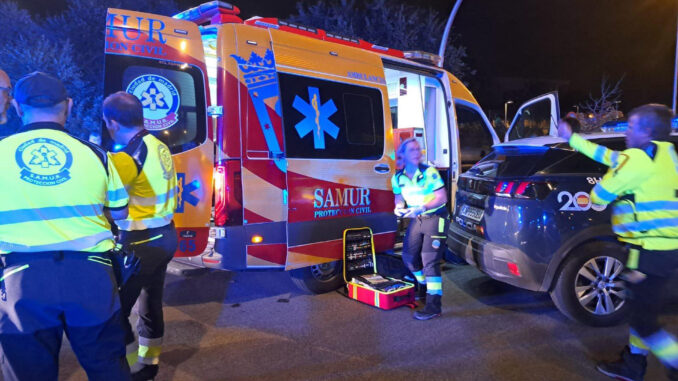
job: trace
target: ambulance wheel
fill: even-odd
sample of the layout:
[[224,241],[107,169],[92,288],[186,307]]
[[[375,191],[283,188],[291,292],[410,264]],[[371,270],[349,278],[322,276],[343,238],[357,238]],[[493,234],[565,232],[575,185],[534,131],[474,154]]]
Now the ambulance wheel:
[[295,285],[304,291],[317,294],[326,293],[337,289],[344,284],[341,261],[335,261],[311,266],[290,271],[291,278]]
[[612,326],[620,323],[627,317],[629,304],[625,301],[625,283],[618,277],[625,266],[626,255],[623,249],[617,244],[610,242],[596,241],[585,244],[574,249],[568,256],[561,269],[553,289],[550,293],[552,299],[558,309],[565,315],[575,321],[592,326]]

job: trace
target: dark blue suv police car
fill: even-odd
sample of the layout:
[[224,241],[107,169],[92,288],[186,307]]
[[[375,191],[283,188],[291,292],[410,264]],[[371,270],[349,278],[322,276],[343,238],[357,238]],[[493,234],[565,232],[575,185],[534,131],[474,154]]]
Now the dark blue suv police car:
[[[599,326],[612,325],[621,321],[626,313],[623,283],[619,278],[626,259],[625,249],[616,239],[611,229],[609,208],[591,204],[590,192],[608,168],[572,150],[563,139],[546,136],[518,140],[494,146],[492,152],[459,177],[455,208],[449,230],[447,243],[450,251],[495,279],[533,291],[549,292],[556,306],[567,316],[582,323]],[[584,134],[587,139],[615,150],[623,150],[625,146],[623,135],[618,133]]]

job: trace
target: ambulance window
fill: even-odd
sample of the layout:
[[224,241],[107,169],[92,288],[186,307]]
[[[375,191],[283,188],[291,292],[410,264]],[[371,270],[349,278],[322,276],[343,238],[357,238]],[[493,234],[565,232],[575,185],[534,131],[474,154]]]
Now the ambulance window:
[[550,135],[549,131],[551,123],[551,101],[548,99],[543,99],[522,108],[519,115],[517,116],[509,134],[509,140]]
[[203,75],[200,69],[191,65],[183,65],[162,61],[118,55],[106,55],[106,72],[104,89],[105,95],[118,91],[126,91],[138,97],[144,107],[145,128],[169,147],[172,153],[179,153],[198,146],[206,140],[205,96],[204,91]]
[[471,165],[477,162],[490,152],[493,144],[493,138],[484,120],[478,111],[470,107],[456,103],[455,104],[457,123],[459,130],[459,137],[462,161],[462,165]]
[[363,95],[346,93],[343,97],[345,109],[344,107],[346,122],[347,140],[349,144],[366,145],[374,145],[376,137],[374,123],[374,119],[370,117],[364,117],[373,115],[373,109],[370,97]]
[[384,122],[382,96],[378,89],[284,73],[278,73],[282,102],[284,132],[286,157],[291,158],[377,160],[382,157],[384,148]]

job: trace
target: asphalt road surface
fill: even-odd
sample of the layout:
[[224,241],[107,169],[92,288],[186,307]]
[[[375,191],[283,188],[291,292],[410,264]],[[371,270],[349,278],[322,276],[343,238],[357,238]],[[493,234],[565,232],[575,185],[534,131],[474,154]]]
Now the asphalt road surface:
[[[444,273],[443,316],[427,322],[415,321],[408,307],[385,312],[359,303],[334,292],[322,295],[308,295],[297,290],[285,272],[259,272],[235,273],[214,271],[193,277],[182,277],[168,274],[165,298],[166,337],[158,380],[483,380],[608,380],[593,369],[597,360],[614,358],[627,340],[627,327],[591,328],[571,322],[558,312],[547,295],[522,290],[493,280],[469,266],[446,265]],[[66,342],[61,353],[60,380],[83,380],[87,379]],[[655,358],[650,358],[646,380],[665,380],[664,371]],[[678,332],[678,311],[672,311],[664,318],[670,330]]]

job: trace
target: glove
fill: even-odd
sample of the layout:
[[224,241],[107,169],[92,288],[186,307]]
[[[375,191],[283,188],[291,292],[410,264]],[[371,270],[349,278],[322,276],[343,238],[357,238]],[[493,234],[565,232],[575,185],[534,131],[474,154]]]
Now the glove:
[[399,206],[394,209],[394,214],[399,217],[402,217],[408,212],[408,208],[404,208]]
[[407,212],[402,216],[405,218],[413,218],[420,215],[426,211],[426,208],[423,206],[413,208],[409,208]]

